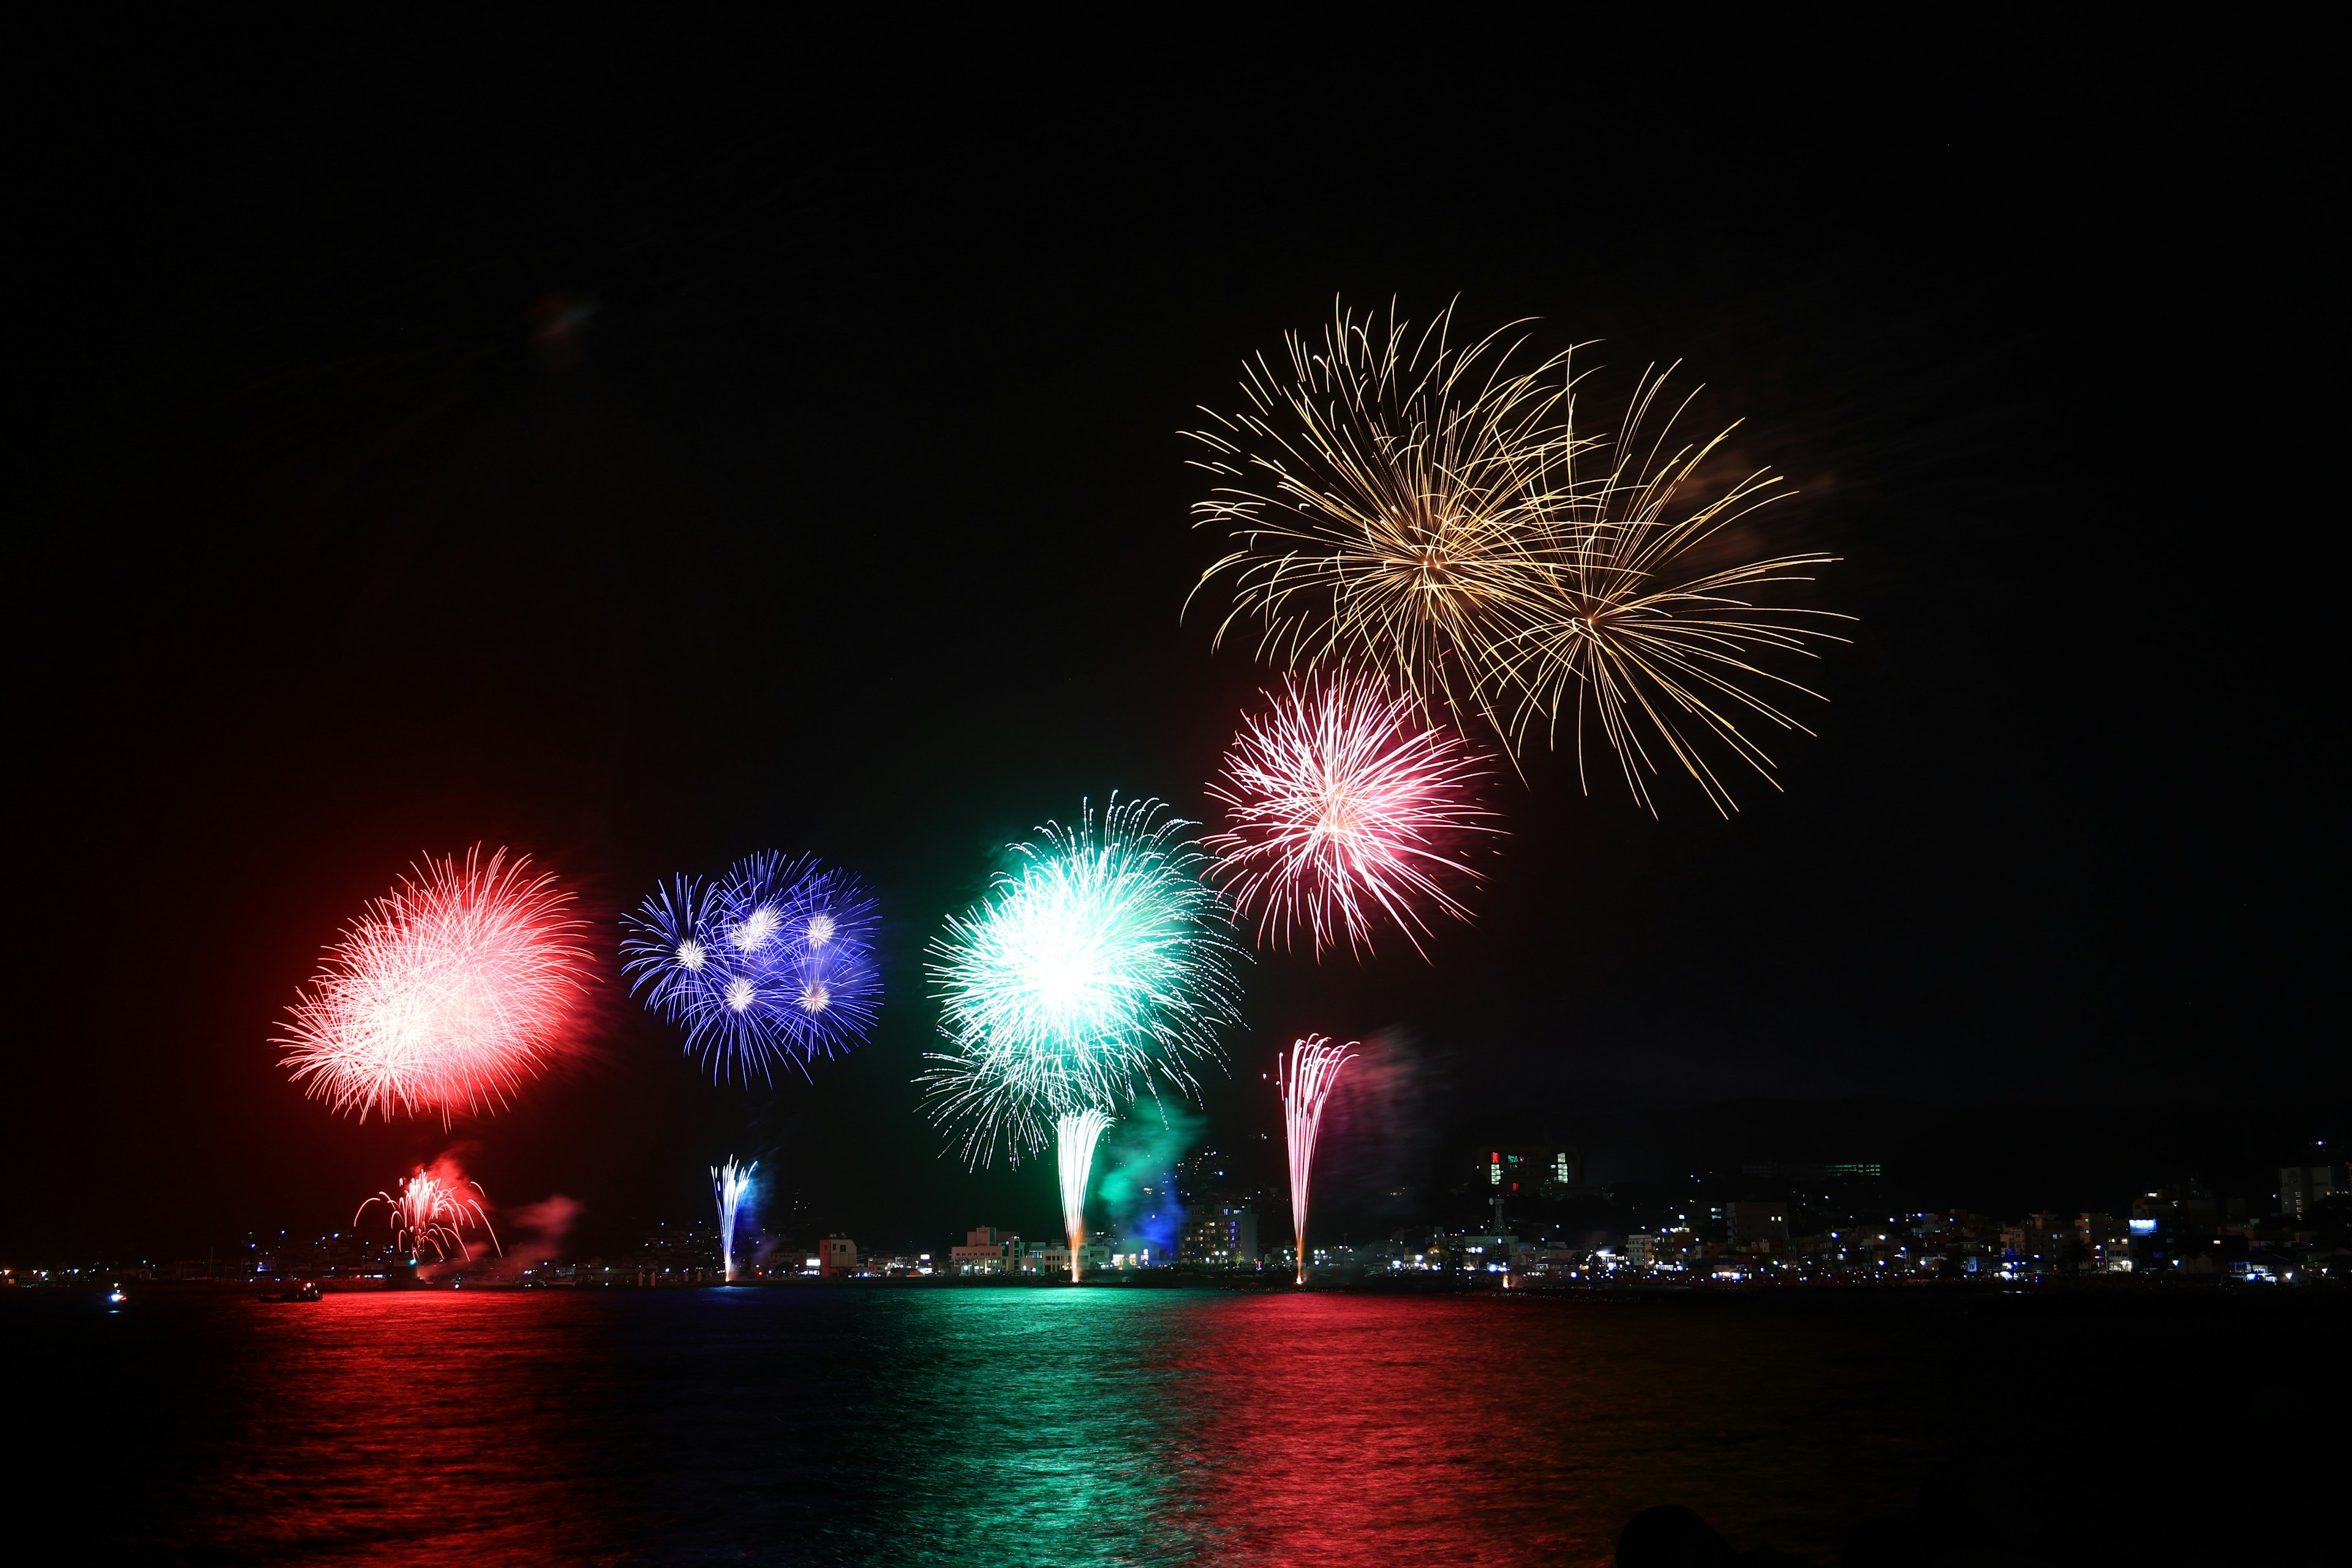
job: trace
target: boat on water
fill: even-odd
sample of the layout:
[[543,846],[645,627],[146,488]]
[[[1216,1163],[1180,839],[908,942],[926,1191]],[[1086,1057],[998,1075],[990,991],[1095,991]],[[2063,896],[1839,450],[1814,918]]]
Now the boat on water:
[[259,1299],[266,1303],[317,1302],[322,1299],[322,1293],[318,1284],[305,1281],[287,1291],[264,1295]]

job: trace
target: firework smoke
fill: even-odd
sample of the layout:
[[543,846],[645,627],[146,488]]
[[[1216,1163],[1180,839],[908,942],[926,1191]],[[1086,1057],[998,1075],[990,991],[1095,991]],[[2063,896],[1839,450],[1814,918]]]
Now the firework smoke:
[[808,1073],[811,1062],[852,1049],[871,1027],[882,998],[874,947],[879,926],[878,903],[860,881],[845,871],[764,853],[740,861],[726,876],[709,883],[683,875],[660,887],[624,921],[623,969],[649,1008],[684,1027],[687,1046],[722,1081],[772,1079],[779,1064]]
[[931,944],[929,972],[943,1007],[941,1032],[950,1047],[924,1076],[935,1121],[961,1123],[963,1153],[971,1164],[988,1162],[1001,1142],[1013,1160],[1041,1146],[1060,1118],[1121,1106],[1141,1094],[1171,1089],[1181,1100],[1195,1090],[1194,1064],[1218,1058],[1217,1030],[1238,1021],[1234,945],[1223,903],[1201,877],[1206,858],[1158,801],[1118,802],[1101,814],[1086,807],[1076,828],[1045,825],[1033,841],[1012,847],[1021,859],[968,916],[949,918],[945,935]]
[[1277,1081],[1284,1106],[1292,1214],[1294,1218],[1297,1285],[1307,1284],[1309,1255],[1307,1241],[1308,1197],[1315,1148],[1325,1107],[1343,1068],[1351,1058],[1358,1043],[1337,1045],[1319,1034],[1297,1040],[1287,1056],[1277,1062]]
[[1056,1117],[1055,1136],[1065,1230],[1068,1238],[1071,1282],[1080,1282],[1085,1229],[1085,1202],[1097,1145],[1112,1119],[1100,1110],[1090,1109]]
[[739,1207],[750,1186],[758,1162],[740,1166],[731,1154],[723,1166],[710,1168],[714,1195],[718,1207],[724,1279],[733,1284],[737,1279],[734,1243]]
[[508,864],[503,847],[483,861],[477,845],[463,860],[424,858],[387,896],[372,901],[325,956],[319,972],[299,994],[286,1035],[271,1040],[289,1052],[281,1061],[312,1098],[324,1099],[337,1112],[437,1114],[445,1125],[458,1112],[481,1113],[504,1108],[528,1081],[579,1048],[585,997],[591,982],[590,954],[580,940],[588,927],[571,914],[573,898],[549,875],[527,876],[527,856]]
[[1459,858],[1459,843],[1470,833],[1497,833],[1469,792],[1484,761],[1447,730],[1427,726],[1414,700],[1387,690],[1370,675],[1340,671],[1288,682],[1282,693],[1266,693],[1270,710],[1246,719],[1208,793],[1227,807],[1225,829],[1203,840],[1214,858],[1212,873],[1244,914],[1256,914],[1261,942],[1278,931],[1286,947],[1304,925],[1318,958],[1344,937],[1351,953],[1371,947],[1375,914],[1401,930],[1419,952],[1429,910],[1467,920],[1469,912],[1452,890],[1477,875]]
[[395,1249],[417,1258],[429,1247],[436,1262],[466,1260],[470,1252],[463,1233],[472,1227],[487,1234],[494,1249],[499,1249],[497,1236],[487,1215],[486,1194],[478,1184],[466,1179],[452,1161],[446,1156],[428,1170],[422,1167],[402,1182],[398,1194],[381,1193],[363,1203],[354,1215],[355,1228],[369,1205],[384,1205],[395,1238]]

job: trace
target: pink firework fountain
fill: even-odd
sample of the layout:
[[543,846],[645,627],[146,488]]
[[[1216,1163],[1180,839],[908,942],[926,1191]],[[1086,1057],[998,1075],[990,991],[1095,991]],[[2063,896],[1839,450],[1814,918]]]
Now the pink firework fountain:
[[362,1205],[353,1220],[355,1227],[369,1206],[380,1203],[386,1207],[397,1250],[421,1260],[429,1249],[434,1262],[465,1261],[471,1252],[464,1233],[474,1228],[488,1236],[494,1250],[501,1250],[487,1214],[486,1195],[478,1184],[467,1180],[450,1159],[444,1158],[428,1170],[422,1168],[402,1182],[398,1194],[380,1193]]
[[1311,1170],[1322,1114],[1342,1068],[1352,1058],[1358,1043],[1337,1045],[1322,1035],[1311,1035],[1296,1042],[1286,1057],[1278,1060],[1276,1076],[1285,1110],[1292,1214],[1294,1217],[1297,1285],[1307,1284],[1309,1255],[1307,1244],[1307,1223]]
[[1293,942],[1303,927],[1317,957],[1344,942],[1352,953],[1370,950],[1379,928],[1394,928],[1419,951],[1433,914],[1468,918],[1459,894],[1477,875],[1461,858],[1470,835],[1497,833],[1473,791],[1486,761],[1449,730],[1429,724],[1415,701],[1358,672],[1315,676],[1266,695],[1271,708],[1246,720],[1207,792],[1226,807],[1224,827],[1202,842],[1213,858],[1212,874],[1243,913],[1257,917],[1260,942]]

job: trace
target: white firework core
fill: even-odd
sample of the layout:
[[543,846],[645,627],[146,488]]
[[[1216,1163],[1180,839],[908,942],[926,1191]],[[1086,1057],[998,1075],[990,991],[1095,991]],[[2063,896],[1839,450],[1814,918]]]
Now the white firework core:
[[706,951],[699,942],[689,939],[680,942],[677,949],[677,958],[680,964],[689,971],[699,972],[706,962]]
[[807,942],[812,948],[821,948],[835,935],[835,924],[833,916],[828,913],[819,913],[811,918],[807,926]]
[[752,952],[763,945],[777,931],[781,922],[779,915],[772,907],[761,905],[747,916],[732,935],[733,943],[742,952]]
[[829,991],[822,982],[812,982],[803,989],[799,1001],[803,1010],[812,1013],[821,1011],[829,1002]]
[[741,1013],[749,1007],[754,996],[754,988],[750,981],[740,976],[730,980],[725,990],[725,998],[728,1005],[735,1012]]

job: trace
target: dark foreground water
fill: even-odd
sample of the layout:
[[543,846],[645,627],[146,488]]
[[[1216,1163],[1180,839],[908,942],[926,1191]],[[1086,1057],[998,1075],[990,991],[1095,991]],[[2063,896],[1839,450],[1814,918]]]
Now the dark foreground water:
[[13,1427],[35,1452],[15,1464],[5,1539],[47,1541],[83,1561],[212,1563],[1496,1564],[1606,1563],[1625,1520],[1661,1500],[1693,1506],[1743,1548],[1768,1545],[1830,1563],[2273,1560],[2335,1513],[2345,1433],[2342,1304],[2319,1299],[1944,1296],[1917,1292],[1628,1300],[1119,1290],[870,1289],[341,1295],[305,1307],[206,1298],[0,1300]]

